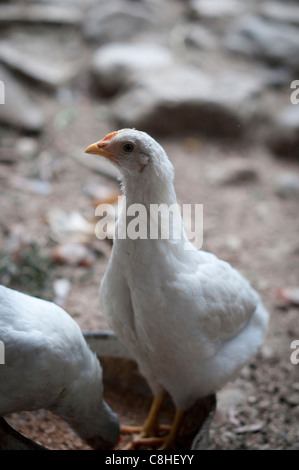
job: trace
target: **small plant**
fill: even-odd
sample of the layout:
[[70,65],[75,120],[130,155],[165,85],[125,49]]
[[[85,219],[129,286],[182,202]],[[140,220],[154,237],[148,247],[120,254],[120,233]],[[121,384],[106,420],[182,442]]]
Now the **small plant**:
[[21,246],[15,251],[11,253],[1,253],[0,258],[0,282],[8,287],[20,290],[34,296],[41,296],[41,291],[44,298],[50,299],[52,296],[52,273],[54,266],[49,257],[44,255],[40,246],[36,243],[32,243],[25,246]]

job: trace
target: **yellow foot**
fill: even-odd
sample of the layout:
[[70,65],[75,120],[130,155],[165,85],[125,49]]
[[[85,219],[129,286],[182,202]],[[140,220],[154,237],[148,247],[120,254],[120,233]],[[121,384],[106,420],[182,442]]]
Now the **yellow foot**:
[[[165,436],[161,437],[160,436],[144,437],[143,438],[141,434],[131,441],[125,446],[124,446],[123,450],[133,450],[143,446],[149,448],[156,448],[159,450],[171,450],[175,449],[175,439],[172,432],[171,432]],[[164,427],[169,429],[169,425]]]
[[[150,436],[148,435],[146,435],[146,431],[144,430],[144,426],[137,426],[125,425],[121,425],[121,434],[139,434],[143,436],[144,437]],[[166,431],[170,431],[171,427],[171,425],[159,424],[157,427],[157,431],[161,431],[162,432]]]
[[136,434],[141,433],[142,429],[142,426],[137,426],[125,425],[121,425],[120,430],[121,434]]
[[124,445],[123,450],[133,450],[139,447],[143,446],[151,448],[156,448],[161,444],[163,444],[165,438],[161,437],[136,437],[138,438],[134,439],[125,446]]
[[157,448],[159,445],[163,445],[164,441],[167,436],[159,436],[160,433],[170,432],[171,426],[169,425],[160,425],[156,428],[156,432],[158,435],[147,435],[145,431],[143,426],[131,426],[121,425],[121,434],[136,434],[128,444],[123,447],[123,450],[130,450],[135,449],[142,446]]

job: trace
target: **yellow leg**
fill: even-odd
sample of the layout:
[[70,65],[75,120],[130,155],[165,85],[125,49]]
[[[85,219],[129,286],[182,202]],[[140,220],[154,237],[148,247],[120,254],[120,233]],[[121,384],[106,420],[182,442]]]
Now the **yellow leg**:
[[162,405],[166,395],[166,393],[163,393],[162,395],[155,397],[152,403],[149,413],[145,422],[142,428],[141,433],[142,437],[146,437],[155,436],[156,433],[158,428],[159,420],[159,415],[161,408]]
[[155,437],[159,429],[167,430],[170,428],[167,426],[159,426],[159,415],[166,393],[155,397],[153,401],[148,415],[142,427],[136,426],[121,426],[121,433],[139,433],[139,436],[126,446],[125,449],[130,449],[145,444],[145,438],[151,438],[151,445],[153,445],[154,440],[157,440],[156,446],[157,445],[162,442],[161,438]]
[[169,434],[164,438],[163,443],[159,450],[162,450],[173,449],[175,445],[175,442],[177,438],[185,413],[185,411],[180,410],[176,410],[175,416]]

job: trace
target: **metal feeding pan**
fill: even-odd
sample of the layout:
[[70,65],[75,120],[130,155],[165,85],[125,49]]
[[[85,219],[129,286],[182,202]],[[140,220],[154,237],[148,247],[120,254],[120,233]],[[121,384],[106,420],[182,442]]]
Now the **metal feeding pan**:
[[[134,413],[134,407],[137,403],[143,407],[145,415],[148,411],[152,398],[152,394],[147,384],[139,372],[135,362],[129,353],[125,348],[118,340],[114,333],[108,332],[85,332],[84,335],[87,342],[100,359],[103,370],[104,389],[109,395],[109,391],[113,391],[114,395],[121,400],[127,397],[128,414]],[[177,450],[204,450],[208,448],[209,442],[209,429],[216,410],[216,396],[212,395],[203,399],[197,401],[186,413],[177,443]],[[165,400],[164,409],[164,415],[170,417],[170,423],[174,413],[174,405],[169,397]]]

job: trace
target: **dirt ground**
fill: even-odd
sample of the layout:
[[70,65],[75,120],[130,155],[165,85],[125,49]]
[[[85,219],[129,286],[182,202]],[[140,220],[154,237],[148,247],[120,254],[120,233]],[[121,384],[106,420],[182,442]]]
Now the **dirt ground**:
[[[203,248],[228,261],[243,273],[260,293],[270,314],[270,325],[266,342],[260,352],[240,374],[239,378],[224,391],[211,430],[210,449],[299,449],[299,366],[291,363],[291,342],[299,338],[298,306],[283,304],[277,298],[277,289],[298,286],[299,238],[298,198],[280,198],[276,193],[276,179],[284,172],[299,172],[298,164],[287,160],[279,160],[255,142],[234,143],[206,141],[197,135],[189,138],[160,139],[175,167],[175,182],[179,203],[202,203],[204,207],[204,239]],[[77,266],[61,265],[51,260],[51,251],[55,245],[47,221],[47,213],[54,208],[79,212],[88,220],[94,220],[94,206],[83,190],[86,185],[94,182],[118,189],[118,184],[100,175],[73,157],[82,153],[86,146],[114,130],[109,123],[96,119],[98,105],[82,100],[76,106],[74,120],[58,130],[50,124],[38,142],[38,153],[30,157],[18,155],[13,164],[1,164],[1,216],[0,220],[1,264],[1,282],[24,292],[53,300],[53,281],[60,278],[69,279],[71,288],[62,305],[84,330],[104,330],[109,329],[101,314],[98,296],[98,288],[109,258],[111,248],[109,242],[102,242],[93,237],[89,244],[96,253],[96,261],[90,266]],[[10,423],[27,436],[50,448],[61,449],[88,449],[86,445],[58,419],[43,411],[31,413],[27,412],[15,414],[9,418]],[[50,160],[52,193],[46,195],[34,194],[12,184],[12,176],[37,177],[45,165]],[[254,177],[244,181],[238,179],[235,183],[223,184],[214,177],[232,157],[254,166]],[[130,422],[135,420],[117,399],[117,393],[109,393],[106,399],[119,414],[121,421]],[[13,147],[23,138],[6,128],[3,142]],[[55,114],[50,98],[44,102],[48,122],[54,123]],[[32,253],[24,241],[30,239],[37,250]],[[30,255],[27,261],[21,256],[27,249]],[[141,409],[140,417],[144,417],[147,410]],[[45,151],[51,158],[45,159]]]

